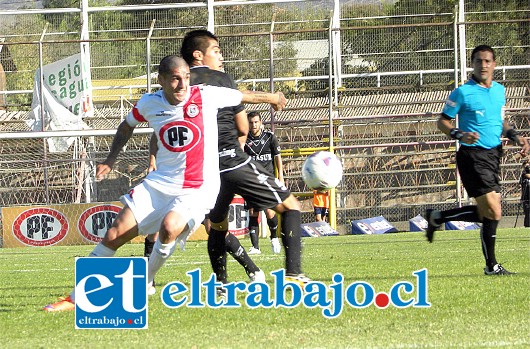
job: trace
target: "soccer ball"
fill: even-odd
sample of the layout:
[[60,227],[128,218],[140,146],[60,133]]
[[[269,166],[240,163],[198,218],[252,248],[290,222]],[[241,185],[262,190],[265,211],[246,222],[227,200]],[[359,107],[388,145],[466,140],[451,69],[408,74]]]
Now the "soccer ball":
[[343,170],[341,162],[335,154],[327,151],[319,151],[307,157],[302,167],[302,178],[307,186],[312,189],[330,189],[336,187],[342,179]]

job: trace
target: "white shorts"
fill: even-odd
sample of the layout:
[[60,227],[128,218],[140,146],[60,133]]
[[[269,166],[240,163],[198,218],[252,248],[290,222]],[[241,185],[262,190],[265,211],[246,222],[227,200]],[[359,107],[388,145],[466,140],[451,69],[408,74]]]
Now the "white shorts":
[[178,196],[166,194],[151,187],[144,181],[133,188],[126,194],[119,198],[121,202],[129,207],[134,215],[138,225],[138,235],[149,235],[158,232],[164,218],[170,211],[174,211],[187,220],[187,229],[178,236],[177,241],[183,248],[183,243],[192,232],[195,231],[202,222],[208,210],[201,201],[201,190],[193,189],[183,189],[182,193]]

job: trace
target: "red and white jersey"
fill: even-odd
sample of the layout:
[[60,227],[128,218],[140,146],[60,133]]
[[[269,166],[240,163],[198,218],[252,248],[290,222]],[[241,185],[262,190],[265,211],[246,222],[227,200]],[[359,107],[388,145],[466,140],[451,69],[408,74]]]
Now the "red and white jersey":
[[176,106],[168,103],[162,90],[149,94],[143,95],[126,118],[127,123],[133,127],[142,122],[148,122],[155,132],[158,140],[158,152],[156,156],[157,170],[149,173],[145,179],[146,184],[159,191],[172,195],[178,195],[188,190],[200,190],[206,208],[210,208],[214,205],[220,186],[219,168],[217,114],[219,108],[238,105],[242,102],[242,93],[233,89],[211,86],[198,85],[191,86],[185,101]]

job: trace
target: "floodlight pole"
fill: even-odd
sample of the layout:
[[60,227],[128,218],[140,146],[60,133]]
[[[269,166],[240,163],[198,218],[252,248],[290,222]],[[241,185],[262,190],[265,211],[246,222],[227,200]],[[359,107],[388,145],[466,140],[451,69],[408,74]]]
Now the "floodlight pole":
[[[41,129],[44,133],[45,129],[45,113],[44,90],[44,75],[43,68],[44,64],[43,59],[43,42],[49,23],[47,22],[42,32],[41,36],[39,40],[39,85],[41,121]],[[47,140],[43,138],[43,155],[44,175],[45,197],[45,203],[48,204],[49,202],[48,164],[47,145]]]
[[[328,121],[329,125],[329,151],[334,154],[334,142],[333,117],[336,112],[334,109],[335,101],[334,95],[337,96],[336,83],[336,77],[334,80],[334,68],[337,63],[336,58],[333,54],[334,50],[333,46],[334,28],[333,22],[335,14],[331,13],[331,18],[328,31],[328,71],[329,75],[328,82],[328,111],[329,117]],[[329,213],[328,217],[330,226],[334,229],[336,229],[336,192],[335,188],[329,189]]]
[[[275,22],[276,13],[274,13],[271,20],[271,26],[269,36],[269,54],[270,58],[269,69],[270,91],[270,93],[274,93],[274,68],[273,43],[274,39],[273,35]],[[274,110],[272,106],[270,106],[270,110],[271,120],[270,119],[271,130],[274,134],[275,128],[275,114]]]
[[151,39],[156,19],[153,19],[151,23],[150,29],[148,35],[146,39],[146,57],[147,65],[146,69],[147,75],[147,93],[151,93]]
[[[88,67],[88,73],[91,80],[90,66],[91,68],[89,34],[88,21],[88,9],[89,7],[88,0],[81,0],[81,33],[80,37],[81,41],[80,48],[81,70],[82,84],[85,85],[86,74],[85,67]],[[95,182],[95,166],[94,161],[90,161],[87,165],[88,160],[83,160],[81,166],[81,172],[83,177],[79,176],[77,180],[84,181],[85,198],[85,202],[88,203],[92,202],[92,193],[96,193]],[[94,138],[90,136],[86,142],[78,142],[81,148],[82,157],[88,158],[92,158],[91,154],[87,154],[94,151]],[[86,113],[92,101],[88,99],[92,97],[92,91],[87,92],[83,87],[84,97],[81,103],[87,103],[86,107],[81,108],[81,112],[85,117],[87,113]],[[90,110],[88,114],[92,116],[93,110]],[[78,197],[79,202],[81,196],[79,192]],[[94,180],[92,177],[92,173],[94,173]],[[81,188],[81,183],[78,187]]]

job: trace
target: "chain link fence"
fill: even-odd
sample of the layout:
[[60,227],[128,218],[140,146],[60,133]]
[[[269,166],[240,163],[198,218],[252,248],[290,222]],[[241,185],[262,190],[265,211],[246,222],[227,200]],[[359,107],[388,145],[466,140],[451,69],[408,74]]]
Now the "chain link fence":
[[[289,98],[288,109],[274,113],[267,105],[249,106],[249,110],[259,110],[282,143],[286,181],[290,189],[299,195],[303,204],[305,221],[312,220],[310,192],[301,180],[300,169],[309,149],[333,147],[344,163],[344,179],[337,189],[337,226],[342,233],[349,230],[351,220],[382,215],[391,222],[405,222],[429,207],[448,208],[466,200],[465,193],[459,194],[454,158],[455,145],[438,131],[435,124],[447,95],[465,78],[470,52],[475,45],[486,43],[496,49],[498,68],[494,78],[507,87],[507,116],[525,136],[530,135],[529,48],[529,9],[521,3],[506,1],[462,1],[463,8],[450,1],[419,2],[405,1],[388,2],[380,1],[347,2],[338,6],[332,1],[256,1],[245,3],[215,1],[174,4],[92,7],[86,8],[95,113],[84,120],[94,130],[114,130],[141,94],[157,88],[155,71],[162,56],[178,53],[184,34],[192,29],[209,28],[219,37],[225,59],[225,70],[245,89],[283,91]],[[146,174],[149,133],[145,131],[134,136],[122,154],[112,175],[104,182],[93,181],[93,165],[103,160],[110,147],[112,135],[81,135],[67,152],[49,153],[44,139],[31,136],[0,138],[0,206],[116,200]],[[79,53],[83,12],[80,8],[56,9],[36,11],[0,11],[2,49],[0,53],[0,80],[6,86],[0,93],[0,133],[7,134],[29,131],[26,121],[31,104],[35,72],[42,65]],[[516,149],[506,144],[502,167],[504,215],[515,215],[519,207],[520,189],[518,182],[522,167]]]

